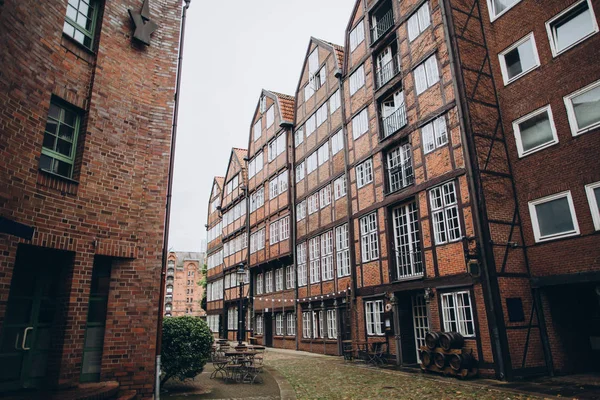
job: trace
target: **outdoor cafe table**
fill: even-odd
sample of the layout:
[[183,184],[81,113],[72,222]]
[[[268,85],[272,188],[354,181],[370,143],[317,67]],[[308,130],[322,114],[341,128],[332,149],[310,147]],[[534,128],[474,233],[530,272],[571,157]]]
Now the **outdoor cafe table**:
[[[238,363],[244,368],[248,367],[252,364],[254,357],[259,352],[255,351],[246,351],[242,352],[238,351],[228,351],[223,354],[229,359],[230,364],[234,364]],[[243,375],[241,380],[243,381],[247,375],[248,371],[247,369],[242,370]]]

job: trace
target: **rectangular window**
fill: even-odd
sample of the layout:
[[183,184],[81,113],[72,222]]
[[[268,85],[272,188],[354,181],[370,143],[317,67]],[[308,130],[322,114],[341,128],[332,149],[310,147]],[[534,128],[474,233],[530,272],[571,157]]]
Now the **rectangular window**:
[[306,160],[307,166],[307,174],[311,173],[317,169],[317,153],[316,151],[309,155]]
[[361,65],[360,67],[356,69],[356,71],[351,74],[349,79],[350,83],[350,96],[351,96],[357,92],[360,88],[364,86],[365,82],[364,65]]
[[261,137],[262,133],[262,119],[260,119],[254,124],[253,129],[253,133],[254,141],[256,141]]
[[261,151],[256,154],[254,158],[249,164],[249,178],[251,178],[254,176],[263,169],[263,155],[262,151]]
[[306,216],[306,200],[303,200],[303,201],[296,205],[296,220],[299,221],[303,220]]
[[331,310],[327,310],[327,330],[328,338],[331,339],[337,339],[337,325],[336,310],[334,309],[329,309]]
[[270,198],[268,199],[272,200],[275,199],[278,195],[279,194],[278,187],[278,180],[276,176],[275,178],[270,181],[269,184],[269,192]]
[[326,102],[317,110],[316,115],[316,121],[317,127],[320,127],[327,119],[328,115],[327,102]]
[[288,188],[288,175],[287,170],[285,170],[279,174],[277,178],[278,182],[279,194],[282,194],[286,192]]
[[319,147],[317,151],[318,157],[318,166],[320,166],[329,160],[329,146],[328,142],[326,142],[321,146]]
[[275,334],[279,336],[283,336],[284,334],[283,315],[283,313],[277,313],[275,317],[276,319],[276,330]]
[[576,45],[598,32],[598,25],[591,4],[590,0],[583,0],[574,4],[550,20],[546,22],[546,26],[553,55],[555,57]]
[[362,261],[365,262],[371,261],[379,258],[377,223],[377,213],[372,213],[360,219]]
[[283,286],[283,268],[278,268],[280,269],[275,270],[275,291],[282,291],[284,287]]
[[329,231],[321,235],[321,257],[322,275],[323,281],[329,280],[333,280],[333,231]]
[[468,291],[460,291],[462,292],[447,293],[441,294],[443,320],[444,324],[444,331],[449,332],[458,332],[465,337],[474,337],[475,333],[474,320],[471,306],[470,295]]
[[575,136],[588,132],[593,129],[600,127],[600,80],[599,80],[565,97],[564,100],[566,107],[572,135]]
[[309,253],[310,275],[310,284],[317,283],[321,280],[320,277],[320,255],[319,236],[309,240]]
[[266,116],[266,125],[267,129],[271,127],[273,125],[274,121],[274,106],[271,106],[268,110]]
[[289,216],[288,216],[279,220],[280,226],[280,242],[289,238]]
[[360,188],[373,181],[373,174],[372,159],[368,159],[362,163],[357,165],[355,169],[356,171],[356,175],[357,187]]
[[265,274],[265,291],[266,293],[270,293],[273,292],[273,271],[267,271]]
[[383,300],[377,300],[375,301],[369,301],[365,302],[365,310],[367,330],[368,335],[384,335],[383,328],[382,318],[383,310]]
[[294,289],[295,287],[295,272],[294,267],[295,266],[291,265],[286,267],[286,289]]
[[331,186],[327,185],[319,191],[320,207],[321,209],[330,204],[331,204]]
[[533,33],[531,33],[499,54],[499,58],[504,84],[506,85],[516,80],[536,68],[540,66],[540,62]]
[[487,0],[489,13],[490,13],[490,20],[493,21],[506,12],[521,0]]
[[458,211],[458,204],[455,186],[455,182],[452,181],[432,189],[429,192],[434,229],[435,243],[439,245],[448,242],[460,240],[461,234]]
[[445,116],[440,116],[431,122],[423,126],[421,129],[423,144],[425,154],[429,153],[435,149],[445,145],[448,143],[448,137]]
[[275,244],[280,241],[279,240],[279,235],[280,231],[279,226],[279,221],[274,221],[276,222],[271,223],[269,227],[270,239],[270,243],[271,245]]
[[319,194],[318,192],[308,197],[308,214],[310,215],[318,211],[319,209]]
[[262,228],[262,229],[256,232],[251,234],[250,241],[250,253],[252,254],[259,250],[264,249],[265,245],[265,228]]
[[312,97],[315,92],[314,85],[313,80],[312,82],[313,76],[309,77],[309,81],[305,87],[304,88],[304,95],[305,101],[306,101]]
[[396,279],[400,279],[423,276],[423,267],[419,234],[419,227],[417,211],[417,206],[415,202],[408,203],[410,204],[400,206],[393,210],[394,243],[396,259]]
[[80,112],[64,103],[52,98],[45,128],[40,161],[40,169],[68,178],[72,178],[77,146],[77,139],[79,132],[82,118]]
[[418,10],[409,17],[408,22],[408,35],[409,41],[413,41],[417,37],[429,26],[431,22],[429,9],[428,2],[425,2]]
[[331,149],[332,155],[335,155],[344,148],[343,137],[343,131],[341,130],[334,134],[331,138]]
[[262,335],[263,333],[263,316],[261,315],[256,315],[255,327],[257,336],[258,335]]
[[306,264],[307,260],[306,253],[306,242],[297,245],[297,263],[298,283],[298,287],[307,286],[307,268]]
[[264,188],[262,187],[258,189],[255,192],[250,195],[250,212],[253,212],[264,205]]
[[540,242],[565,237],[576,235],[580,234],[572,198],[570,191],[566,191],[529,202],[529,209],[536,242]]
[[295,336],[296,332],[295,325],[295,321],[294,314],[292,313],[287,313],[286,319],[287,321],[287,332],[286,332],[288,336]]
[[66,15],[63,27],[63,32],[81,44],[91,50],[93,44],[98,8],[98,2],[94,0],[69,0],[67,8]]
[[306,122],[305,126],[306,128],[306,137],[308,137],[315,131],[316,127],[316,119],[315,114],[314,114],[310,116]]
[[595,230],[600,230],[600,182],[596,182],[585,186],[587,197],[593,219]]
[[355,140],[365,134],[369,129],[368,112],[366,107],[358,114],[352,118],[352,129],[353,139]]
[[312,75],[316,73],[320,66],[319,59],[318,49],[314,49],[308,58],[308,71],[310,75]]
[[356,26],[350,33],[350,50],[351,52],[355,50],[358,45],[363,42],[365,37],[364,30],[364,20],[361,20]]
[[297,129],[294,134],[294,141],[295,147],[298,147],[304,140],[304,131],[303,127],[301,127]]
[[330,114],[333,114],[340,107],[341,103],[340,93],[338,89],[330,98],[329,100],[329,104]]
[[437,65],[437,61],[435,55],[432,55],[426,60],[418,66],[415,69],[413,73],[417,95],[421,94],[427,89],[432,86],[439,81],[439,74]]
[[303,338],[311,338],[312,334],[311,329],[311,313],[309,312],[303,312],[302,315],[303,324],[302,329],[303,327],[302,335],[303,333]]
[[411,185],[414,181],[412,161],[410,145],[408,142],[399,146],[391,151],[387,155],[387,171],[388,175],[389,191],[393,192]]
[[297,183],[303,180],[306,174],[305,164],[304,160],[303,162],[296,166],[296,183]]
[[349,224],[345,224],[336,228],[336,257],[337,273],[338,277],[349,276],[350,274],[349,240],[348,225]]
[[550,146],[558,142],[558,139],[550,105],[548,105],[525,116],[513,122],[513,128],[519,157],[522,157]]
[[334,196],[335,200],[339,199],[347,194],[346,183],[346,179],[345,175],[344,175],[334,181]]

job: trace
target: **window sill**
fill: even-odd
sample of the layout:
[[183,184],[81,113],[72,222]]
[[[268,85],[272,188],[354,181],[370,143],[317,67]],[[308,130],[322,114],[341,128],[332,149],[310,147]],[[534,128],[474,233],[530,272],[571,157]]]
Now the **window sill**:
[[37,183],[42,186],[43,186],[60,191],[62,195],[68,194],[72,195],[76,195],[78,190],[79,182],[70,178],[68,178],[40,168],[38,171]]

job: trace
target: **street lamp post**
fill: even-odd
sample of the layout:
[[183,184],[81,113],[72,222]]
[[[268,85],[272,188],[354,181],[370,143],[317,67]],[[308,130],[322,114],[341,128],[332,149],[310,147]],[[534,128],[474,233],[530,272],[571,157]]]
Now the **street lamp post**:
[[238,279],[239,293],[238,318],[238,327],[237,332],[238,346],[241,346],[242,344],[244,333],[244,321],[243,298],[243,294],[244,282],[246,274],[243,263],[238,265],[236,273]]

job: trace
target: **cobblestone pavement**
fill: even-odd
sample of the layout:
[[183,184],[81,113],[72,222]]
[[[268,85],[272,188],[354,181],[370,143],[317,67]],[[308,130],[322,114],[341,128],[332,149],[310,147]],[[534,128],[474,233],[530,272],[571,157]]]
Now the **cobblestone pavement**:
[[294,389],[298,399],[330,399],[334,400],[357,399],[500,399],[540,399],[540,397],[526,395],[478,384],[474,381],[461,382],[454,378],[434,377],[391,370],[385,370],[365,366],[358,363],[346,362],[340,357],[325,356],[302,352],[269,349],[266,364],[276,368],[288,381]]

